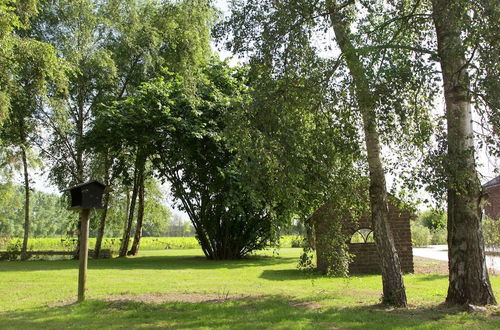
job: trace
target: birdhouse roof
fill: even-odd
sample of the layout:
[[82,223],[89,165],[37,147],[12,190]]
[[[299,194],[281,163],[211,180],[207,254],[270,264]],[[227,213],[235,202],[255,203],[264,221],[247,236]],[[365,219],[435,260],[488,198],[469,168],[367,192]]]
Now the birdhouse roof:
[[76,188],[80,188],[91,185],[95,185],[93,184],[103,187],[101,188],[105,188],[107,186],[96,180],[93,180],[88,182],[76,185],[72,187],[68,188],[62,191],[69,191]]

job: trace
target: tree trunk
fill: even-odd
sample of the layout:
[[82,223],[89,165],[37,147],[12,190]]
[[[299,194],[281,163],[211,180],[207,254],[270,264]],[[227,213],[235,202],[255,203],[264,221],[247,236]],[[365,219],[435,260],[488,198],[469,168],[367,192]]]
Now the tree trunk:
[[104,235],[106,221],[110,198],[110,194],[111,193],[107,192],[104,195],[104,201],[103,205],[104,209],[102,211],[98,230],[95,247],[94,250],[94,258],[98,259],[100,256],[101,248]]
[[[84,102],[82,94],[82,83],[79,79],[78,93],[77,110],[77,128],[75,146],[76,154],[76,158],[75,162],[76,172],[77,177],[75,178],[78,184],[84,183],[84,163],[83,154],[84,120]],[[81,232],[77,237],[77,241],[75,249],[75,253],[73,259],[79,259],[79,253],[81,237]],[[77,226],[77,230],[80,231],[82,219],[80,214]]]
[[477,174],[474,153],[472,118],[469,89],[469,77],[467,71],[466,48],[461,39],[461,18],[466,15],[459,2],[446,0],[433,0],[433,18],[436,30],[438,45],[438,50],[442,71],[446,108],[448,160],[447,164],[448,178],[448,222],[449,286],[446,301],[452,304],[472,304],[483,305],[496,303],[489,279],[486,264],[482,228],[482,212],[481,208],[482,190]]
[[24,260],[27,258],[27,250],[29,234],[30,222],[30,192],[29,177],[27,157],[26,153],[26,149],[23,145],[21,148],[22,161],[23,163],[24,177],[25,199],[25,205],[24,209],[25,213],[24,222],[24,234],[22,247],[21,254],[21,259]]
[[134,215],[135,210],[135,206],[137,198],[139,185],[139,177],[138,170],[137,161],[134,172],[134,180],[131,200],[130,201],[130,205],[128,215],[128,219],[125,226],[121,244],[119,255],[119,257],[125,257],[127,254],[131,231]]
[[[104,209],[102,211],[98,230],[94,252],[94,258],[99,259],[105,229],[107,214],[109,205],[110,197],[110,193],[108,188],[104,195],[104,201],[103,205]],[[110,179],[109,177],[110,167],[108,155],[109,154],[105,153],[104,161],[105,171],[105,182],[106,186],[110,186]]]
[[145,191],[144,182],[144,170],[143,168],[140,175],[139,196],[139,200],[137,220],[136,227],[133,244],[128,254],[133,256],[137,255],[140,246],[140,242],[142,235],[142,230],[144,214],[144,189]]
[[362,116],[365,141],[368,157],[368,163],[370,178],[370,201],[372,221],[375,241],[381,262],[383,289],[383,302],[398,307],[407,307],[407,302],[399,258],[396,250],[392,233],[388,220],[388,212],[385,176],[381,158],[379,136],[376,122],[375,101],[371,95],[366,71],[355,48],[350,39],[348,23],[344,19],[334,0],[328,0],[328,7],[331,20],[337,43],[345,58],[348,68],[353,79],[358,106]]

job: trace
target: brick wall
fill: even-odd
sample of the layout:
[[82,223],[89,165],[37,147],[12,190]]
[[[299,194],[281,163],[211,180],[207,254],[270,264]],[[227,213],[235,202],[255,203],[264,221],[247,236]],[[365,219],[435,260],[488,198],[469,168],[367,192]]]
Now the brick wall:
[[493,185],[495,186],[486,187],[485,190],[487,192],[488,196],[488,202],[485,206],[484,210],[486,215],[493,219],[500,219],[500,185]]
[[[414,216],[405,210],[401,210],[391,203],[389,203],[389,219],[394,238],[395,243],[403,272],[410,273],[414,272],[413,263],[413,258],[411,240],[410,219]],[[373,243],[348,243],[349,252],[355,255],[353,260],[349,267],[350,273],[380,273],[379,259],[375,244]],[[322,235],[328,235],[329,222],[332,218],[328,216],[331,211],[328,205],[324,205],[314,213],[310,220],[314,223],[315,235],[313,243],[316,249],[317,269],[325,273],[328,266],[328,260],[326,257],[327,246],[325,246],[325,240],[320,239]],[[350,237],[359,229],[363,228],[367,228],[371,229],[371,220],[367,217],[363,217],[357,221],[356,225],[348,224],[344,224],[343,232]]]
[[[397,252],[400,260],[402,271],[405,273],[411,273],[414,271],[413,264],[413,260],[410,225],[410,219],[414,216],[405,210],[400,210],[390,202],[389,207],[389,219]],[[380,273],[379,257],[374,243],[349,243],[349,252],[355,255],[354,259],[349,268],[351,273]],[[371,228],[371,220],[367,216],[358,221],[358,228],[349,228],[349,232],[353,233],[360,228]]]

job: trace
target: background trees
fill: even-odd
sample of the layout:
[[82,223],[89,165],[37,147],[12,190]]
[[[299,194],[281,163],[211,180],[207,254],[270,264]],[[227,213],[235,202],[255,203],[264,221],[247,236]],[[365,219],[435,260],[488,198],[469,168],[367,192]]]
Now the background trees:
[[[56,195],[36,191],[31,193],[30,205],[31,217],[30,236],[38,238],[43,237],[57,237],[64,236],[70,227],[71,216],[72,212],[66,210],[65,203]],[[24,233],[23,222],[19,220],[24,218],[24,212],[23,208],[24,198],[24,187],[20,186],[16,186],[11,183],[5,183],[0,186],[1,201],[0,206],[0,232],[8,235],[12,237],[23,237]]]
[[[30,201],[31,208],[30,219],[30,236],[37,238],[52,237],[66,237],[68,231],[72,231],[73,211],[67,210],[67,200],[63,199],[59,195],[32,190]],[[143,235],[159,237],[164,236],[170,236],[169,232],[177,228],[172,218],[172,211],[165,204],[163,193],[159,188],[157,181],[149,180],[146,183],[146,189],[149,193],[145,196],[144,223]],[[24,233],[23,223],[24,213],[23,205],[24,201],[24,186],[15,186],[12,182],[0,183],[0,232],[11,237],[23,237]],[[107,225],[105,229],[105,236],[115,238],[123,233],[124,210],[126,202],[124,194],[116,189],[113,193],[113,200],[109,205]],[[98,237],[99,221],[93,221],[90,233],[90,237]],[[179,223],[185,226],[184,222]]]
[[[209,49],[209,35],[213,12],[208,2],[187,0],[178,2],[142,1],[93,1],[89,0],[69,1],[62,0],[41,3],[38,16],[32,22],[30,33],[35,39],[52,44],[69,67],[67,96],[43,109],[42,123],[48,130],[46,139],[38,145],[51,165],[50,172],[51,180],[60,188],[83,182],[90,177],[106,177],[113,162],[106,150],[100,150],[98,154],[92,153],[96,150],[85,144],[84,137],[91,127],[102,105],[109,105],[128,96],[143,82],[157,75],[160,68],[166,65],[188,77],[196,71],[196,63],[205,58]],[[106,211],[101,216],[101,224],[105,225]]]

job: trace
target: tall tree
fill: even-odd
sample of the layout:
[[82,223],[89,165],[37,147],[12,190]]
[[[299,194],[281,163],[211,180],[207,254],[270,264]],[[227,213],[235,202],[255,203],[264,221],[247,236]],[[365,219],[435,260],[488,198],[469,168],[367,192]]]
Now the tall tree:
[[[37,10],[38,0],[0,0],[0,123],[5,120],[11,106],[11,92],[17,87],[14,79],[15,71],[18,67],[16,60],[15,48],[18,47],[30,48],[30,45],[33,40],[28,37],[20,36],[17,32],[27,28],[32,17],[36,14]],[[37,47],[36,42],[32,46]]]
[[329,0],[327,6],[337,42],[346,62],[353,80],[358,108],[362,117],[363,127],[370,178],[370,186],[369,193],[374,236],[381,264],[383,287],[383,302],[400,307],[406,307],[407,303],[406,295],[399,258],[395,247],[394,240],[389,223],[388,215],[387,192],[384,169],[382,163],[380,139],[377,125],[376,100],[372,95],[369,79],[359,54],[351,40],[350,27],[346,20],[347,18],[342,12],[342,6],[335,1]]
[[111,196],[111,189],[113,179],[110,174],[111,168],[109,150],[105,150],[102,154],[104,158],[102,162],[102,166],[104,170],[103,179],[103,183],[107,186],[104,192],[103,201],[103,209],[101,212],[94,250],[94,258],[98,259],[100,256],[101,248],[106,226],[106,222]]
[[136,226],[134,237],[131,249],[128,251],[127,255],[137,255],[138,251],[139,251],[140,243],[142,236],[145,206],[145,176],[146,174],[144,169],[140,176],[139,182],[138,203],[138,208]]
[[[245,185],[254,191],[264,196],[274,209],[281,233],[290,228],[297,219],[305,223],[312,213],[331,199],[347,203],[354,214],[364,208],[356,199],[357,184],[363,181],[359,137],[354,121],[349,119],[354,112],[347,106],[338,107],[329,101],[330,94],[325,72],[331,72],[336,66],[333,61],[316,57],[306,41],[297,39],[287,47],[300,49],[282,72],[264,58],[254,58],[249,64],[249,81],[251,101],[243,107],[234,110],[228,115],[226,133],[231,146],[238,151],[237,155],[238,166],[245,169]],[[332,268],[331,274],[347,275],[348,255],[331,245],[331,255],[339,259],[337,264],[345,267]],[[345,238],[337,236],[330,239],[337,241],[346,251]]]
[[29,156],[34,134],[34,120],[36,116],[36,112],[40,110],[49,91],[50,80],[57,81],[57,76],[63,69],[55,54],[54,49],[47,44],[33,39],[28,31],[30,20],[37,12],[38,0],[21,0],[17,1],[3,0],[0,3],[0,124],[4,124],[1,128],[0,137],[2,144],[6,147],[16,148],[22,161],[24,185],[24,230],[22,250],[22,258],[26,256],[30,225],[30,199]]
[[33,141],[38,138],[36,132],[36,120],[42,108],[51,95],[59,94],[63,87],[65,79],[64,64],[57,58],[54,48],[47,44],[35,41],[25,37],[26,41],[16,44],[13,48],[13,59],[15,66],[11,71],[12,88],[10,94],[10,103],[11,109],[7,119],[0,128],[0,138],[4,146],[15,148],[21,159],[24,184],[24,233],[21,251],[23,260],[26,256],[30,224],[30,193],[29,156],[32,152]]
[[[300,53],[309,46],[318,58],[329,58],[333,54],[341,54],[333,62],[332,70],[324,70],[323,82],[331,87],[327,101],[335,104],[337,108],[350,107],[357,110],[350,118],[359,123],[364,133],[367,164],[370,180],[370,200],[374,228],[383,271],[384,302],[399,306],[406,306],[406,297],[398,259],[387,222],[387,214],[385,173],[381,153],[382,142],[388,145],[406,147],[423,140],[428,136],[425,127],[429,101],[420,92],[425,83],[421,84],[423,74],[411,68],[406,60],[412,56],[408,51],[416,48],[412,42],[414,30],[397,27],[387,24],[387,28],[376,28],[381,23],[381,17],[389,19],[404,10],[388,3],[390,11],[377,2],[335,1],[294,2],[290,1],[249,1],[233,2],[231,17],[225,25],[233,33],[227,44],[236,52],[249,55],[252,60],[263,59],[274,67],[273,75],[286,74],[288,68],[305,55]],[[324,31],[333,30],[338,48],[332,47]],[[421,130],[422,136],[418,137],[414,132]],[[406,16],[413,17],[411,10]],[[419,70],[428,73],[425,67]],[[366,15],[356,14],[363,11]],[[405,134],[394,134],[399,131]]]
[[[254,250],[264,247],[272,237],[272,212],[266,201],[247,189],[241,179],[243,171],[237,167],[234,161],[236,151],[230,149],[224,136],[225,116],[246,99],[245,94],[244,75],[238,70],[234,70],[214,59],[211,63],[203,67],[203,71],[195,76],[184,78],[179,74],[168,73],[145,84],[131,97],[108,109],[108,117],[99,122],[104,128],[95,131],[114,134],[112,143],[120,143],[123,149],[130,149],[135,156],[134,175],[134,186],[129,214],[121,250],[122,255],[126,251],[135,207],[135,201],[139,195],[138,219],[136,229],[136,237],[140,238],[144,213],[144,176],[155,172],[172,184],[173,194],[182,208],[188,212],[205,255],[211,259],[228,259],[239,258]],[[145,171],[146,160],[152,161],[154,171]],[[136,238],[134,245],[138,245],[140,240]]]
[[447,135],[447,181],[449,269],[449,287],[446,301],[455,304],[496,304],[488,275],[485,257],[483,236],[481,224],[482,214],[482,191],[476,168],[475,157],[470,78],[468,72],[472,58],[468,59],[468,49],[464,36],[470,21],[467,2],[459,1],[432,0],[432,15],[436,30],[439,61],[441,65],[446,107]]
[[154,168],[171,183],[173,195],[184,210],[188,213],[203,251],[208,259],[220,260],[241,258],[252,251],[262,248],[275,238],[276,228],[273,206],[255,190],[248,189],[243,178],[246,169],[237,166],[236,158],[239,151],[229,147],[225,134],[226,116],[244,104],[248,99],[244,70],[232,68],[214,58],[196,79],[196,89],[194,94],[190,95],[189,87],[179,79],[171,79],[156,82],[144,90],[146,100],[160,104],[168,104],[170,116],[165,118],[170,125],[165,125],[155,142],[157,153],[153,159]]

